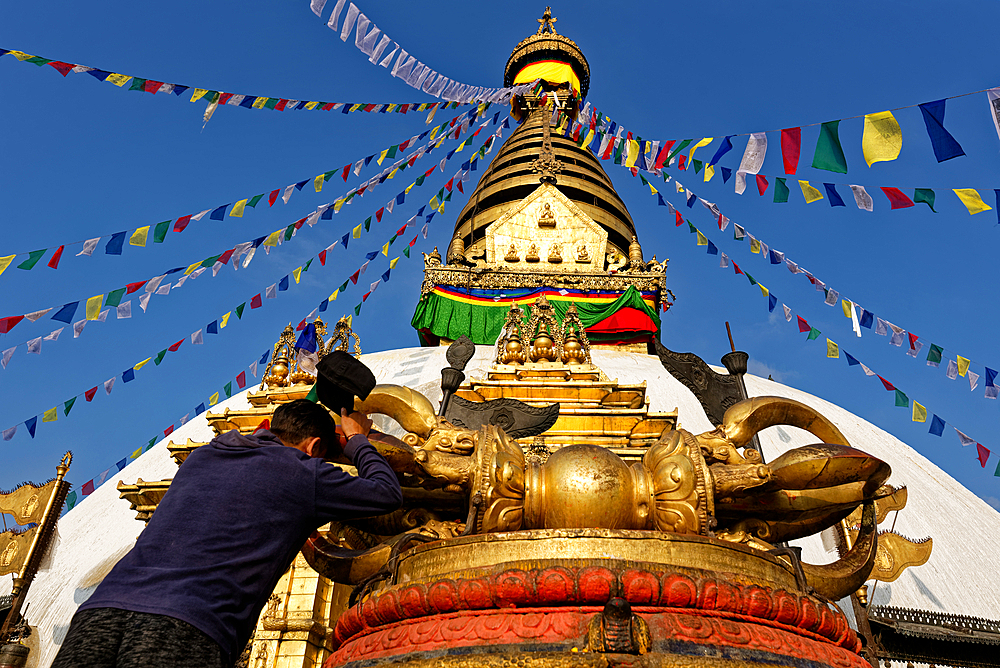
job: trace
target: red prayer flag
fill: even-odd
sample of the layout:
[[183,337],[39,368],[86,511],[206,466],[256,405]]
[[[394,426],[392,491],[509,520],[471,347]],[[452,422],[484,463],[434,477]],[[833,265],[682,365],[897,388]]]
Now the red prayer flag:
[[325,249],[319,253],[318,255],[319,261],[320,259],[321,266],[325,266],[325,261],[327,252]]
[[982,467],[985,468],[988,459],[990,455],[990,450],[986,448],[977,442],[977,457]]
[[260,422],[256,429],[254,433],[258,432],[262,430],[268,430],[270,427],[270,423],[268,418],[266,418],[261,422]]
[[218,101],[218,105],[222,106],[226,104],[234,94],[232,93],[222,93]]
[[895,391],[896,389],[894,385],[879,375],[878,377],[884,386],[887,391]]
[[324,111],[329,111],[333,109],[335,103],[327,103],[323,105],[322,105],[321,109]]
[[919,336],[911,332],[908,332],[908,336],[910,344],[910,348],[913,349],[915,348],[915,343],[919,337]]
[[655,162],[654,169],[662,169],[664,163],[669,156],[670,150],[676,142],[676,140],[668,140],[663,146]]
[[891,187],[882,187],[881,189],[890,201],[891,205],[891,209],[914,207],[914,203],[910,198],[897,188]]
[[278,103],[276,103],[275,108],[275,110],[281,111],[285,110],[285,108],[289,100],[287,99],[280,99]]
[[171,352],[176,352],[182,344],[183,343],[185,339],[182,339],[175,343],[170,346],[169,346],[168,350]]
[[407,226],[405,223],[395,234],[398,236],[402,235],[405,230]]
[[144,286],[148,281],[143,281],[127,284],[126,289],[126,294],[131,294],[135,292]]
[[62,244],[54,253],[49,262],[47,266],[56,270],[60,261],[64,248]]
[[306,220],[306,218],[302,218],[294,223],[295,229],[298,230],[303,226]]
[[461,180],[456,185],[459,191],[464,194],[464,191]]
[[808,332],[812,329],[810,325],[801,316],[797,316],[798,321],[798,325],[800,333],[803,332]]
[[415,155],[409,159],[408,164],[409,167],[412,167],[414,164],[417,156]]
[[375,104],[369,104],[365,105],[364,110],[366,112],[370,112],[374,109],[375,109],[377,105]]
[[737,263],[733,262],[734,269],[734,273],[737,274],[742,274],[744,273],[739,267]]
[[687,155],[681,154],[678,159],[678,169],[682,171],[686,170],[686,161]]
[[446,189],[450,192],[452,190],[454,178],[452,178],[446,183],[445,188]]
[[251,309],[255,309],[261,307],[262,303],[261,294],[259,293],[253,297],[251,301]]
[[217,258],[217,262],[224,265],[228,263],[236,249],[230,249]]
[[359,269],[354,272],[354,273],[350,278],[350,279],[355,286],[359,277],[360,269]]
[[428,170],[424,173],[424,177],[429,176],[433,173],[436,168],[436,164],[435,166],[433,166]]
[[160,82],[151,80],[147,80],[143,85],[143,90],[152,94],[154,94],[159,91],[164,82]]
[[756,176],[756,182],[758,190],[760,195],[763,196],[767,189],[769,184],[765,176],[758,174]]
[[682,216],[680,212],[679,211],[675,209],[676,226],[678,227],[682,225],[684,221]]
[[174,430],[174,426],[173,424],[168,427],[168,428],[164,430],[164,437],[166,437],[170,435]]
[[268,202],[269,200],[269,206],[273,206],[280,192],[280,188],[272,191],[269,195]]
[[344,166],[342,173],[342,177],[345,182],[348,180],[349,172],[350,174],[351,164],[349,164]]
[[93,493],[95,488],[93,479],[83,484],[81,491],[84,496],[88,496]]
[[93,399],[99,387],[96,386],[84,392],[86,401],[89,402]]
[[363,295],[362,302],[363,303],[367,300],[368,296],[372,293],[368,292]]
[[296,328],[296,331],[303,331],[306,325],[306,319],[303,319],[298,325]]
[[183,232],[188,225],[192,217],[191,215],[187,215],[178,219],[175,223],[173,231],[176,233]]
[[415,236],[408,245],[412,248],[415,244],[417,240],[418,236]]
[[796,173],[798,161],[800,156],[801,138],[801,128],[797,127],[781,130],[781,147],[785,174],[792,175]]
[[377,222],[380,222],[383,214],[384,212],[384,207],[379,209],[378,209],[375,214],[375,215]]
[[0,334],[5,334],[11,331],[24,317],[22,314],[17,316],[11,316],[3,318],[0,318]]
[[236,378],[237,383],[239,388],[242,389],[246,386],[246,372],[242,371]]
[[53,61],[48,64],[55,68],[61,74],[65,77],[72,69],[76,65],[59,61]]

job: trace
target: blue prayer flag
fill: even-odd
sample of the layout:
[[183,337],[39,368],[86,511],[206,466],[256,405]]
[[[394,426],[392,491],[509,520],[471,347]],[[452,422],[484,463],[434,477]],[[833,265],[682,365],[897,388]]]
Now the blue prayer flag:
[[302,191],[301,190],[305,184],[312,180],[313,179],[307,179],[295,184],[295,188],[300,191]]
[[873,313],[862,308],[861,311],[860,325],[871,330],[874,319],[874,315]]
[[124,459],[119,460],[116,464],[117,469],[119,472],[124,469],[127,464],[127,458],[122,458]]
[[997,371],[993,370],[988,367],[985,367],[985,386],[989,387],[994,386],[994,380],[997,375]]
[[732,169],[723,166],[720,167],[722,174],[724,184],[727,183],[732,174]]
[[266,364],[271,352],[268,348],[262,355],[259,361],[259,364]]
[[657,192],[658,204],[660,206],[667,206],[666,202],[663,199],[661,194]]
[[220,221],[224,219],[226,209],[229,205],[229,203],[216,208],[210,215],[210,219]]
[[694,202],[695,202],[697,198],[695,194],[694,193],[690,193],[686,203],[688,207],[689,208],[693,208]]
[[328,309],[329,299],[324,299],[320,304],[318,308],[319,313],[320,312],[324,312]]
[[769,249],[769,259],[771,264],[781,264],[783,260],[781,260],[773,249]]
[[405,199],[405,193],[406,192],[402,191],[397,195],[396,199],[396,203],[401,205],[404,203]]
[[34,438],[37,421],[37,416],[28,419],[24,423],[28,430],[31,437]]
[[943,126],[946,100],[940,100],[919,105],[935,156],[939,163],[956,157],[965,155],[964,151],[956,140]]
[[239,105],[241,107],[248,108],[252,108],[253,103],[258,99],[257,96],[252,96],[246,95]]
[[175,84],[172,92],[179,97],[181,95],[190,88],[188,86],[180,85]]
[[289,287],[289,276],[285,275],[282,279],[280,279],[278,287],[278,291],[287,291]]
[[849,366],[853,366],[861,363],[849,353],[844,351]]
[[302,349],[308,352],[316,352],[317,346],[316,328],[314,323],[308,323],[303,329],[295,345],[296,348]]
[[331,220],[334,214],[334,210],[333,207],[329,207],[324,210],[321,216],[321,220]]
[[376,257],[378,255],[379,251],[375,250],[377,251],[373,251],[366,254],[366,260],[370,261]]
[[831,207],[845,207],[846,205],[841,197],[835,188],[835,184],[829,183],[825,183],[823,184],[828,195]]
[[707,251],[708,254],[717,255],[718,253],[718,249],[712,241],[708,240]]
[[934,413],[932,421],[928,432],[937,436],[942,436],[944,427],[946,423],[940,418]]
[[768,297],[769,299],[769,304],[768,308],[769,312],[773,312],[775,308],[777,303],[777,299],[774,295],[769,293]]
[[113,235],[106,246],[106,254],[117,255],[121,255],[126,233],[127,232],[120,232]]
[[391,269],[387,269],[381,276],[381,280],[384,282],[388,282],[389,281],[390,273]]
[[130,368],[122,373],[122,378],[123,382],[127,383],[132,381],[135,377],[135,372],[134,368]]
[[216,320],[206,325],[206,332],[209,334],[218,334],[218,321]]
[[342,237],[341,241],[346,250],[347,247],[350,239],[350,232],[348,232]]
[[69,324],[72,320],[79,304],[79,300],[74,302],[63,305],[56,314],[52,316],[52,319]]
[[709,163],[709,166],[713,166],[717,164],[721,158],[733,148],[731,141],[732,136],[727,136],[723,139],[722,143]]
[[206,407],[204,403],[200,403],[196,408],[195,410],[195,414],[198,415],[206,411]]

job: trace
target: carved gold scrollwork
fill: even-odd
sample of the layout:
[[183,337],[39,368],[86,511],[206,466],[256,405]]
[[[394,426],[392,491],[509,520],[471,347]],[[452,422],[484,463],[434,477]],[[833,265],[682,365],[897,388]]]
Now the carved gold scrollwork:
[[652,523],[658,530],[679,533],[706,534],[708,530],[708,518],[712,511],[707,468],[698,445],[689,433],[681,431],[671,431],[647,451],[643,459],[643,467],[650,473],[653,501]]

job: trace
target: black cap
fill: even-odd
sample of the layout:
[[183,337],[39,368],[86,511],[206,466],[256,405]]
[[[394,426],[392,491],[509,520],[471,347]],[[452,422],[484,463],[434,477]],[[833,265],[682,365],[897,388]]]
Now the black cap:
[[319,401],[336,414],[340,414],[345,407],[349,413],[353,411],[355,395],[364,401],[377,383],[375,376],[367,366],[348,353],[337,350],[323,357],[317,366],[316,392]]

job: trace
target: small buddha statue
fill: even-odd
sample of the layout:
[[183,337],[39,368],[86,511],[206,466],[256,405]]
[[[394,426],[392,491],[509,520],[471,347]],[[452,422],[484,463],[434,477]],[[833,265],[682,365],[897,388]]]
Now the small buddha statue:
[[520,260],[515,243],[512,242],[510,245],[506,255],[505,256],[505,261],[512,263],[519,262]]
[[539,262],[540,260],[538,253],[538,249],[537,244],[533,243],[529,246],[528,251],[525,256],[525,262]]
[[556,220],[550,205],[547,201],[543,206],[543,208],[538,219],[538,226],[542,228],[554,228],[556,225]]
[[555,344],[549,332],[547,322],[541,321],[538,332],[532,340],[532,346],[530,352],[530,359],[535,362],[556,361],[556,355]]
[[578,243],[576,250],[576,261],[580,263],[590,263],[590,257],[585,243]]
[[561,249],[562,243],[552,243],[549,250],[548,259],[548,263],[561,263],[562,261]]

